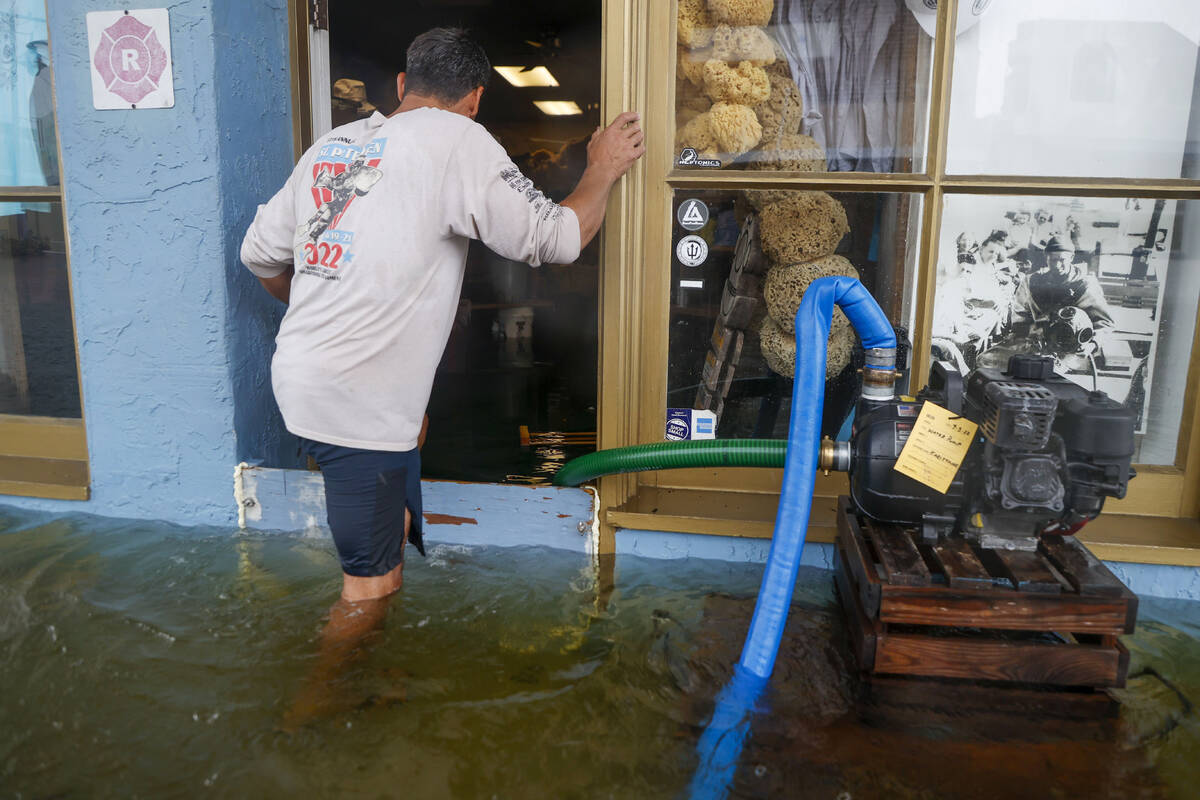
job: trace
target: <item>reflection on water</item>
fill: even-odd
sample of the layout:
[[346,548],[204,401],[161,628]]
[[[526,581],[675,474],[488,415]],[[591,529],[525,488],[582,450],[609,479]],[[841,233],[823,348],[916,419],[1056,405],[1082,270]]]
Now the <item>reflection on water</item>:
[[[322,618],[338,593],[337,563],[330,542],[296,537],[251,537],[74,516],[54,518],[7,513],[0,523],[0,787],[23,796],[254,795],[287,791],[413,797],[673,797],[684,789],[695,767],[695,741],[741,646],[761,566],[619,558],[614,593],[602,603],[591,568],[583,557],[544,549],[433,547],[428,559],[413,558],[384,630],[367,658],[353,664],[335,687],[336,710],[294,734],[281,732],[280,722],[314,660]],[[734,784],[735,797],[1003,797],[1020,796],[1183,797],[1199,781],[1200,737],[1192,701],[1200,695],[1200,652],[1194,605],[1145,602],[1140,630],[1126,642],[1133,652],[1130,687],[1121,693],[1120,719],[1094,722],[1003,713],[1012,696],[991,708],[921,690],[896,698],[865,697],[852,677],[827,573],[806,570],[768,698],[772,712],[756,720]]]

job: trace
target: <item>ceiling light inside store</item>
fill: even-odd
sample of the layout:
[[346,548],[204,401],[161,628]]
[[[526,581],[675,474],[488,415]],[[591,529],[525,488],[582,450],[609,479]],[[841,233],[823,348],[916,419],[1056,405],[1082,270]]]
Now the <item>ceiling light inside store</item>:
[[529,68],[518,66],[497,66],[493,68],[512,85],[518,87],[558,87],[559,83],[546,67],[540,66]]
[[544,101],[534,101],[535,106],[545,114],[554,116],[567,115],[578,115],[583,113],[581,108],[573,101],[546,100]]

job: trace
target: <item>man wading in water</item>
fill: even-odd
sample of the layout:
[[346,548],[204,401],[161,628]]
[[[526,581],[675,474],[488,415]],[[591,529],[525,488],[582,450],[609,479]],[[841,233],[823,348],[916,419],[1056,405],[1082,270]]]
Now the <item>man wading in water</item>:
[[342,593],[323,632],[319,664],[289,720],[294,723],[319,710],[326,685],[385,617],[388,597],[401,587],[405,544],[410,540],[422,553],[419,445],[434,374],[448,338],[462,286],[469,239],[478,239],[501,256],[531,264],[573,262],[599,229],[611,187],[645,151],[637,113],[623,112],[606,129],[597,128],[588,145],[588,165],[574,191],[558,206],[537,190],[475,118],[492,68],[482,48],[460,29],[436,28],[418,36],[407,50],[407,69],[397,77],[399,109],[388,118],[379,113],[332,130],[306,152],[281,190],[259,210],[242,244],[241,259],[273,296],[289,305],[278,334],[272,368],[273,389],[287,427],[321,467],[325,484],[327,515],[344,573]]

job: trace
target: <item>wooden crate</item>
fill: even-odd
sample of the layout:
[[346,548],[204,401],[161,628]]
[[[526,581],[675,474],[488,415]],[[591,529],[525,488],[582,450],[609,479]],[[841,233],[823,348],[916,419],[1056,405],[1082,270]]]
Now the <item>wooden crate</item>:
[[836,581],[856,658],[863,673],[1073,687],[1123,687],[1130,657],[1116,637],[1134,630],[1138,598],[1072,536],[1045,536],[1036,553],[980,549],[958,536],[930,547],[921,543],[907,530],[858,517],[846,497],[840,497],[838,512]]

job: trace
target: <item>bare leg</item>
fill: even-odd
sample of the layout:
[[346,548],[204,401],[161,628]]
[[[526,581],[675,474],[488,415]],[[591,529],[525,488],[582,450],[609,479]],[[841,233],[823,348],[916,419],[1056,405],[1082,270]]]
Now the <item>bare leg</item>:
[[[348,665],[365,656],[370,638],[381,629],[386,619],[389,598],[402,587],[404,561],[383,576],[362,577],[343,574],[343,586],[340,598],[330,609],[329,619],[322,632],[317,662],[284,720],[284,730],[293,730],[317,717],[336,711],[338,705],[333,701],[335,684]],[[411,512],[406,507],[402,551],[406,546],[412,523]],[[430,419],[425,414],[418,439],[418,449],[424,445]]]
[[[343,587],[340,599],[331,607],[328,621],[323,629],[317,662],[283,721],[284,730],[294,730],[312,720],[339,710],[334,695],[335,684],[350,663],[366,656],[370,637],[381,629],[386,618],[390,596],[401,588],[403,581],[403,561],[397,567],[382,576],[362,577],[343,574]],[[405,510],[405,546],[411,525],[411,514]]]

